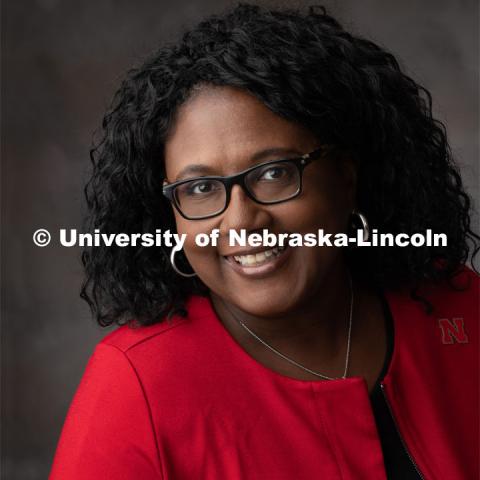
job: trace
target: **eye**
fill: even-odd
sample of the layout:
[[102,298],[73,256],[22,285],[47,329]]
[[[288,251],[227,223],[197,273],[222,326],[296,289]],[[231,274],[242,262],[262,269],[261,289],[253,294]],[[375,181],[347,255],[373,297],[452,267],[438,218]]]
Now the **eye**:
[[217,192],[220,188],[219,182],[211,180],[199,180],[194,182],[188,183],[185,189],[185,194],[191,196],[197,196],[206,195]]
[[267,168],[258,174],[258,181],[266,180],[264,181],[273,181],[281,179],[288,175],[288,171],[289,169],[279,165],[275,165]]

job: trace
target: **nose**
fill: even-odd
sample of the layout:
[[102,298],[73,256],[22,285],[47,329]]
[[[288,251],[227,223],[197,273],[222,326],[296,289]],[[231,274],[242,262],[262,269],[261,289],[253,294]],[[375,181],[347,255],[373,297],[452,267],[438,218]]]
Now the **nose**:
[[220,234],[228,236],[229,229],[239,230],[244,229],[248,232],[268,228],[272,221],[272,218],[267,206],[259,204],[250,198],[241,187],[240,185],[234,185],[232,189],[229,205],[222,215],[221,223],[219,227]]

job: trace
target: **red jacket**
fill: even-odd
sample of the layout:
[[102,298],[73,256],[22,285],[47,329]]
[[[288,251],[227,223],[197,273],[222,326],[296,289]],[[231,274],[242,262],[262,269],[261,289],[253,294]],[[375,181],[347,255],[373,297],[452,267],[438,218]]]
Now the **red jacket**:
[[[236,343],[217,318],[207,297],[192,297],[188,303],[188,317],[137,329],[122,327],[107,336],[95,350],[68,413],[51,472],[50,480],[154,480],[195,480],[199,479],[238,480],[291,480],[295,479],[368,480],[385,479],[382,454],[365,380],[359,377],[328,381],[303,381],[285,377],[259,364]],[[469,480],[478,478],[478,362],[479,280],[468,270],[463,277],[470,277],[470,287],[465,291],[454,291],[444,286],[429,288],[428,297],[436,309],[433,316],[426,315],[421,304],[410,299],[407,290],[385,293],[393,318],[395,334],[392,361],[383,382],[384,390],[401,435],[411,456],[425,479]]]

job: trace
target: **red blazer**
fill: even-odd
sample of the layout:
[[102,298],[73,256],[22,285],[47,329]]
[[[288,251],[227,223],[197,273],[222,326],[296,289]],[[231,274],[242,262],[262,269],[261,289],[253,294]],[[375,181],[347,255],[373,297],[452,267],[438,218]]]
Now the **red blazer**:
[[[367,480],[385,479],[382,454],[365,380],[360,377],[329,381],[300,381],[274,372],[255,361],[233,339],[216,316],[208,298],[192,297],[188,303],[188,317],[136,329],[122,326],[100,342],[89,362],[66,419],[50,476],[50,480],[159,480],[216,480],[287,480],[298,479]],[[454,291],[442,285],[425,290],[436,311],[432,316],[427,315],[420,303],[411,300],[407,290],[386,293],[394,324],[394,352],[388,372],[383,381],[384,391],[401,435],[412,458],[425,479],[468,480],[478,478],[478,439],[479,435],[478,362],[479,278],[467,270],[462,280],[470,279],[467,291]]]

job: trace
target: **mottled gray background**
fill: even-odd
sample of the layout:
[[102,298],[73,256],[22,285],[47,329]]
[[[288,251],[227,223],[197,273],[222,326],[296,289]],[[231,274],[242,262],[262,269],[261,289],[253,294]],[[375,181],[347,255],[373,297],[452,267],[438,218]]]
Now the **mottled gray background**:
[[[218,11],[233,3],[226,0],[192,1],[114,0],[83,1],[51,0],[4,0],[2,8],[2,294],[2,479],[43,479],[47,477],[55,447],[66,412],[93,346],[107,332],[96,327],[78,293],[82,277],[78,249],[58,248],[55,243],[43,249],[33,246],[31,235],[40,226],[57,233],[60,227],[73,228],[80,226],[83,205],[82,188],[89,167],[88,152],[92,132],[98,127],[103,111],[125,69],[164,40],[173,36],[207,14]],[[323,3],[352,28],[393,51],[412,76],[430,89],[433,95],[436,115],[447,124],[453,149],[459,161],[468,190],[478,198],[478,57],[478,2],[474,0],[360,1],[348,0]],[[307,2],[289,2],[296,5]]]

